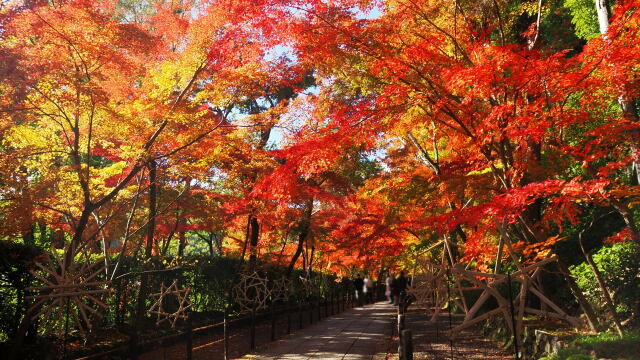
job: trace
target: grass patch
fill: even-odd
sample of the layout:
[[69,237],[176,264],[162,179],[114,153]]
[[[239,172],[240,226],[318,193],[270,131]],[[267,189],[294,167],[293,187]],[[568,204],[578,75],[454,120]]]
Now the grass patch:
[[602,358],[620,360],[640,360],[640,330],[635,330],[627,333],[621,340],[616,334],[610,333],[604,333],[589,336],[585,335],[579,336],[572,340],[569,347],[561,350],[557,354],[544,357],[539,360],[596,360]]

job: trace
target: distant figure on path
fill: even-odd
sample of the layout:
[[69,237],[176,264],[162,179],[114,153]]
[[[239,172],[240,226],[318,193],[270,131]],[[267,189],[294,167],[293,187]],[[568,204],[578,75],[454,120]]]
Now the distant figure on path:
[[373,282],[370,278],[369,275],[365,275],[365,277],[363,283],[363,290],[365,299],[365,303],[372,303],[373,301]]
[[399,305],[399,301],[400,297],[404,294],[407,287],[407,279],[405,276],[404,271],[401,271],[399,277],[394,280],[393,285],[394,305]]
[[390,273],[387,273],[385,280],[385,295],[390,305],[391,304],[393,303],[392,294],[392,287],[394,279],[393,278]]
[[356,293],[356,297],[358,304],[358,306],[362,306],[363,302],[363,291],[364,281],[361,275],[362,274],[358,274],[356,278],[353,283],[354,283]]

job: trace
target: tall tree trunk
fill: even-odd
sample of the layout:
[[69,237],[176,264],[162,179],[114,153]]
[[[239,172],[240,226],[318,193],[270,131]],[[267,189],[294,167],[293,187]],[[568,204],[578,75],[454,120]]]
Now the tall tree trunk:
[[251,213],[247,218],[247,223],[245,233],[245,238],[241,255],[240,264],[244,263],[246,253],[249,241],[251,225],[251,218],[252,220],[253,216]]
[[186,247],[186,235],[185,231],[179,231],[179,241],[178,256],[181,257],[184,255],[184,251]]
[[149,188],[149,207],[147,227],[146,241],[145,250],[145,255],[148,259],[152,256],[155,228],[157,209],[157,184],[156,180],[157,176],[156,172],[157,170],[155,161],[151,161],[149,164],[149,179],[150,183]]
[[[186,234],[184,230],[184,225],[186,224],[185,211],[184,207],[180,207],[178,204],[179,211],[177,215],[178,216],[177,221],[178,230],[179,236],[179,241],[178,256],[182,257],[184,255],[184,251],[186,247]],[[191,183],[191,178],[187,178],[185,181],[185,188],[184,192],[187,193],[189,192]]]
[[257,249],[259,237],[259,223],[256,217],[252,216],[250,220],[250,245],[249,268],[249,272],[252,273],[255,269],[257,261]]
[[304,247],[304,243],[308,234],[305,227],[305,229],[301,229],[301,231],[299,235],[298,236],[298,242],[296,250],[291,259],[289,265],[287,269],[287,277],[289,277],[292,273],[294,269],[295,265],[295,264],[302,253]]
[[[527,140],[527,145],[528,149],[527,154],[527,165],[530,167],[526,170],[520,182],[521,187],[527,185],[538,180],[536,179],[534,173],[544,166],[541,164],[542,158],[542,145],[540,141],[536,141],[530,137]],[[530,224],[534,227],[539,228],[539,222],[542,218],[543,202],[543,198],[539,198],[527,206],[524,211],[523,216],[527,218]]]
[[313,210],[313,199],[310,199],[307,204],[307,209],[305,216],[302,220],[301,228],[300,233],[298,237],[298,242],[296,250],[291,259],[286,274],[288,278],[291,275],[294,269],[296,263],[298,259],[302,253],[304,249],[304,245],[306,241],[309,234],[310,226],[311,215]]
[[[307,271],[308,277],[311,277],[312,275],[313,270],[312,269],[314,261],[315,250],[315,246],[312,245],[311,248],[309,256]],[[309,242],[308,239],[306,241],[308,245]],[[307,238],[308,238],[308,231],[307,233]]]
[[210,255],[210,257],[214,257],[215,253],[214,252],[213,240],[214,242],[213,234],[209,234],[209,240],[207,241]]
[[607,0],[595,0],[596,9],[597,13],[600,33],[605,36],[608,31],[609,23],[609,9]]
[[144,172],[138,176],[137,183],[137,189],[132,206],[131,211],[128,216],[123,237],[123,242],[120,250],[118,254],[117,261],[113,267],[113,271],[109,280],[113,280],[118,274],[119,267],[127,248],[128,242],[130,236],[130,232],[132,221],[134,217],[138,207],[138,202],[140,195],[141,191],[142,179]]
[[[639,122],[640,118],[635,104],[635,100],[628,95],[625,84],[621,83],[614,83],[614,87],[618,94],[618,101],[622,114],[623,118],[632,122]],[[605,45],[609,45],[611,41],[607,36],[609,25],[609,20],[610,16],[609,9],[609,5],[607,0],[595,0],[596,9],[597,13],[600,33],[603,36]],[[631,141],[631,151],[633,158],[633,165],[636,175],[636,183],[640,184],[640,131],[636,130],[632,130],[630,133]]]
[[[150,183],[149,190],[149,206],[145,250],[145,258],[149,260],[152,256],[154,240],[156,218],[157,212],[157,197],[156,168],[156,162],[152,160],[149,163],[149,179]],[[140,280],[140,284],[137,302],[137,307],[135,327],[135,337],[142,331],[144,324],[144,319],[146,311],[146,300],[148,293],[148,282],[149,278],[147,274],[142,274]]]
[[74,232],[71,243],[68,250],[65,254],[65,258],[66,264],[72,264],[74,258],[77,250],[81,242],[84,232],[87,227],[92,213],[94,209],[90,204],[86,204],[82,212]]
[[22,235],[23,241],[26,244],[33,244],[35,239],[35,228],[37,224],[33,224],[27,232],[26,232]]

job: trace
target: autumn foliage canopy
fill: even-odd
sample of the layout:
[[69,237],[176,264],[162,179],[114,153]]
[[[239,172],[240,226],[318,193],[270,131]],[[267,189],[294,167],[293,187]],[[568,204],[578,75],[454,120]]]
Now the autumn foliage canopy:
[[40,242],[60,248],[68,242],[71,252],[86,247],[113,257],[111,272],[118,273],[117,257],[173,257],[191,253],[240,257],[251,256],[293,267],[325,271],[345,275],[357,269],[375,270],[403,265],[407,254],[446,238],[455,245],[456,256],[483,270],[493,266],[500,234],[508,234],[525,261],[533,261],[574,238],[578,232],[609,213],[600,241],[640,241],[637,225],[640,131],[635,99],[640,95],[640,1],[616,1],[606,33],[600,35],[595,9],[577,9],[560,1],[530,1],[337,0],[95,1],[4,1],[0,10],[0,237],[9,241]]

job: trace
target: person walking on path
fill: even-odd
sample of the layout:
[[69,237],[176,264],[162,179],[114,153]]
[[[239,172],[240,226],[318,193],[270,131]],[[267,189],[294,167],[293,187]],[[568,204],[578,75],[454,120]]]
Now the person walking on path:
[[393,304],[392,293],[393,278],[389,272],[386,274],[385,283],[385,295],[389,303],[389,304]]
[[356,278],[353,283],[354,283],[356,293],[356,297],[358,305],[358,306],[362,306],[363,304],[363,293],[364,281],[361,275],[362,274],[358,274]]
[[363,290],[365,299],[365,303],[373,303],[373,282],[369,276],[370,275],[365,275],[365,277],[363,281]]
[[404,274],[404,271],[401,271],[398,277],[394,280],[393,285],[394,305],[398,306],[399,304],[400,297],[404,294],[407,287],[407,279]]

